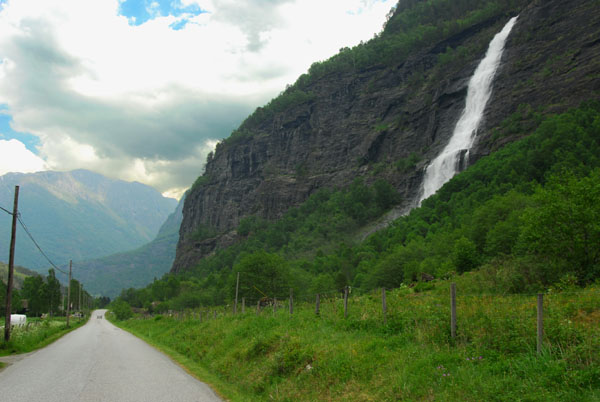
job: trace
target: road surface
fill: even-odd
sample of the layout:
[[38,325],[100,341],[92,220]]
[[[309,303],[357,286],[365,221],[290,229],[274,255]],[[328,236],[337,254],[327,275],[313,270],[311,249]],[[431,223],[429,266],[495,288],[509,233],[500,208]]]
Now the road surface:
[[141,340],[109,323],[104,317],[106,310],[96,310],[86,325],[66,335],[51,345],[32,354],[0,371],[0,400],[4,402],[66,402],[71,401],[92,402],[153,402],[221,401],[214,392],[205,384],[195,379],[164,355]]

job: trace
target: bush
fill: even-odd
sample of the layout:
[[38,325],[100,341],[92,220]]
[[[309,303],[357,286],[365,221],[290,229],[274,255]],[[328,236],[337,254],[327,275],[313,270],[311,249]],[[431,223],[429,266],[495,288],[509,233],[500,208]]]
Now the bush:
[[114,313],[117,320],[125,320],[131,318],[133,315],[132,309],[128,303],[121,299],[117,299],[113,304],[111,311]]

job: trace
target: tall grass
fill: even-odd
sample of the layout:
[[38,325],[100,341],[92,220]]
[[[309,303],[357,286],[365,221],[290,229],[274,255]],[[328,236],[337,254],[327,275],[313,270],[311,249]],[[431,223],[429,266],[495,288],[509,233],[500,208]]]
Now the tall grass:
[[536,355],[536,295],[465,295],[458,292],[458,329],[456,338],[450,337],[450,310],[448,282],[438,282],[432,290],[418,294],[407,288],[390,291],[387,295],[388,310],[387,325],[382,320],[380,291],[350,299],[348,317],[344,318],[342,301],[338,299],[322,301],[320,317],[314,314],[314,305],[307,303],[296,305],[292,316],[283,308],[274,313],[271,308],[257,315],[253,309],[235,316],[228,314],[199,321],[194,315],[181,319],[166,316],[122,321],[120,325],[174,355],[183,356],[201,378],[209,372],[212,377],[208,380],[224,395],[234,400],[330,400],[335,401],[430,400],[600,400],[600,287],[592,287],[579,291],[545,295],[545,341],[542,355]]
[[10,342],[0,341],[0,357],[11,354],[26,353],[41,348],[53,342],[67,333],[85,324],[87,318],[79,320],[75,319],[71,319],[69,328],[66,325],[66,318],[62,317],[55,317],[51,319],[42,320],[30,319],[28,325],[19,327],[14,327],[11,332],[11,337]]

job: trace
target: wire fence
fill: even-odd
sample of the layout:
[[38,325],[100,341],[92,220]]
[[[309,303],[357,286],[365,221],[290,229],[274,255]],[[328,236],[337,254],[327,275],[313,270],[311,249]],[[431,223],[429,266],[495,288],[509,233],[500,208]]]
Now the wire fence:
[[[462,294],[454,283],[447,288],[434,292],[412,293],[399,289],[389,291],[383,288],[365,294],[352,296],[349,288],[315,294],[310,297],[296,298],[293,292],[286,296],[274,297],[267,301],[255,298],[239,297],[237,308],[234,303],[216,307],[202,307],[180,311],[170,311],[165,314],[176,320],[196,320],[199,325],[203,322],[226,316],[238,316],[242,318],[251,315],[267,318],[301,315],[305,317],[310,314],[322,320],[336,323],[350,329],[367,328],[390,333],[408,328],[424,337],[437,336],[440,341],[452,343],[467,342],[475,336],[491,343],[511,342],[510,337],[528,339],[521,347],[528,350],[532,348],[539,354],[552,345],[562,350],[568,342],[580,342],[582,329],[594,335],[590,338],[595,348],[600,349],[600,289],[596,288],[574,291],[521,294]],[[151,319],[153,315],[142,315],[139,319]],[[423,330],[433,327],[431,331]]]

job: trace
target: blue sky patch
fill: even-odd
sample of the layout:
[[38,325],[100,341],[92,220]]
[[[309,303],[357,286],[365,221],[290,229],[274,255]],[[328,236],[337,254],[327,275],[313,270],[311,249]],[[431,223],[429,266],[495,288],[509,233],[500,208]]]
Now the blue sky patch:
[[12,118],[7,112],[6,106],[0,105],[0,140],[5,140],[16,139],[22,142],[26,147],[29,150],[35,154],[38,154],[38,151],[36,147],[40,145],[40,141],[38,137],[34,135],[27,133],[20,133],[13,130],[10,125]]
[[175,23],[171,24],[171,28],[175,30],[181,29],[189,22],[186,17],[199,15],[208,11],[203,10],[196,4],[185,6],[181,3],[181,0],[126,0],[121,2],[120,7],[120,14],[128,18],[130,25],[140,25],[148,21],[161,16],[165,16],[184,17]]

